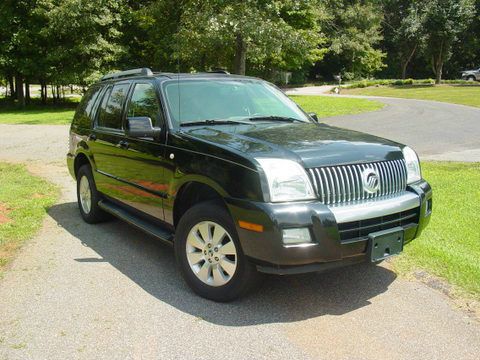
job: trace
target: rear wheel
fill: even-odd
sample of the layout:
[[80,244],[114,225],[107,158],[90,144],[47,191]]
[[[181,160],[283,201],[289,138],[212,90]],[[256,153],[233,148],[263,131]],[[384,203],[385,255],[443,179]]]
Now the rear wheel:
[[241,296],[258,283],[258,276],[255,266],[248,261],[242,251],[234,225],[228,213],[225,209],[214,202],[206,202],[194,206],[185,213],[178,224],[175,241],[175,254],[183,276],[189,286],[200,296],[216,301],[230,301]]
[[84,165],[78,170],[77,177],[77,199],[79,208],[81,215],[85,222],[93,224],[107,220],[111,217],[99,207],[97,203],[101,200],[101,196],[96,188],[91,169],[89,165]]

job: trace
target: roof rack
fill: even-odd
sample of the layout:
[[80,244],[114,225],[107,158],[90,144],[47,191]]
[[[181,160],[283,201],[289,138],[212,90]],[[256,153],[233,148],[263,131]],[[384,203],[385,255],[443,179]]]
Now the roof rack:
[[134,69],[108,74],[106,75],[101,78],[101,81],[112,80],[110,79],[115,79],[132,76],[152,76],[153,74],[152,70],[148,68],[136,68],[138,69]]
[[213,69],[213,70],[206,72],[209,73],[213,73],[226,74],[230,74],[230,72],[224,69]]

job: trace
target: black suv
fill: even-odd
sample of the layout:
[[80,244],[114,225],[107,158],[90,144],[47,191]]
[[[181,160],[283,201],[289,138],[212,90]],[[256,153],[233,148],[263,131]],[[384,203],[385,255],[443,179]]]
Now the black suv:
[[419,236],[429,221],[432,208],[432,192],[428,183],[422,179],[417,155],[410,148],[388,140],[319,123],[315,114],[307,114],[272,84],[259,79],[222,73],[179,74],[153,73],[148,69],[138,69],[108,75],[88,90],[77,110],[71,128],[67,160],[70,172],[77,182],[78,201],[81,215],[87,223],[96,223],[114,215],[174,246],[177,262],[187,283],[201,296],[218,301],[227,301],[238,297],[256,283],[257,273],[290,274],[317,271],[360,262],[377,262],[402,251],[404,244]]

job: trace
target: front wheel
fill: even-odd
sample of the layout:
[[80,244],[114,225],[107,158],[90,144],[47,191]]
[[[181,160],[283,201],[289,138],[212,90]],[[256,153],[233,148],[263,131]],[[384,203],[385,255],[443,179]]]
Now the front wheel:
[[476,78],[475,77],[471,75],[472,76],[468,76],[467,81],[476,81]]
[[175,254],[182,274],[187,283],[196,293],[205,298],[222,302],[230,301],[243,295],[258,282],[258,276],[255,266],[248,261],[242,251],[234,225],[228,213],[224,208],[213,202],[205,202],[197,205],[188,210],[182,217],[178,225],[175,240]]

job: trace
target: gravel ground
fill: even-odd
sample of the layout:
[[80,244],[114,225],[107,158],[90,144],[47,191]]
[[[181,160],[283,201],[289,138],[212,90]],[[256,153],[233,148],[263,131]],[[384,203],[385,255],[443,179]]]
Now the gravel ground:
[[119,221],[98,225],[88,225],[81,220],[75,201],[74,184],[64,165],[68,128],[63,126],[28,126],[0,125],[0,160],[28,162],[31,171],[61,186],[62,195],[57,205],[51,208],[39,234],[26,245],[0,282],[0,359],[220,359],[271,358],[306,359],[480,359],[480,323],[473,315],[462,309],[443,293],[420,282],[398,278],[387,266],[357,266],[327,273],[285,277],[267,277],[262,288],[247,298],[228,304],[218,304],[197,297],[186,287],[176,269],[172,250],[139,231]]

